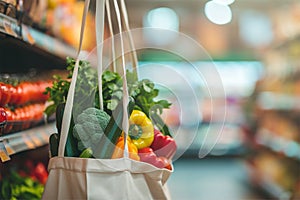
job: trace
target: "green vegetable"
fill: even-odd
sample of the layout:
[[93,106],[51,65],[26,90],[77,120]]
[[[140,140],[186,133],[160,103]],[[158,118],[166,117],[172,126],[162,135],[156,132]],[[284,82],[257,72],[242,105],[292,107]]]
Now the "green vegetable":
[[58,156],[58,152],[59,140],[59,134],[55,133],[54,133],[50,135],[49,139],[50,153],[50,157],[53,157]]
[[[104,132],[105,136],[102,137],[100,142],[95,151],[94,152],[94,156],[97,158],[105,159],[109,159],[111,158],[115,148],[115,146],[118,140],[122,133],[123,109],[123,103],[124,102],[120,101],[117,106],[115,110],[113,112],[109,122]],[[130,116],[133,110],[134,106],[134,101],[131,97],[129,100],[128,109],[128,117]]]
[[91,148],[86,148],[80,155],[79,157],[82,158],[92,158],[93,156],[93,152]]
[[[151,81],[147,79],[145,79],[138,81],[136,74],[127,70],[126,77],[128,86],[129,94],[134,100],[136,105],[134,109],[141,110],[149,117],[150,109],[155,106],[159,106],[163,108],[169,108],[171,104],[166,100],[160,100],[156,101],[155,98],[159,95],[159,90],[155,88],[155,84]],[[102,78],[103,84],[103,88],[104,108],[108,110],[114,110],[114,109],[118,103],[122,98],[123,91],[122,84],[122,79],[119,74],[109,71],[104,71]]]
[[162,112],[163,108],[159,105],[154,105],[150,110],[150,118],[152,122],[156,127],[157,128],[161,131],[163,135],[172,137],[171,133],[168,127],[164,122],[160,115],[162,114]]
[[[86,61],[79,61],[78,76],[76,82],[76,90],[74,96],[74,100],[77,102],[74,102],[73,111],[76,114],[81,112],[88,107],[95,107],[99,108],[99,101],[97,101],[97,97],[96,93],[98,89],[97,84],[97,71],[91,67],[90,63]],[[53,86],[46,88],[45,94],[49,94],[50,96],[49,101],[53,103],[52,105],[48,106],[45,112],[47,116],[51,116],[55,111],[57,106],[62,103],[65,103],[70,85],[70,80],[72,76],[75,65],[75,59],[67,57],[67,69],[69,73],[66,80],[61,78],[61,77],[56,75],[52,78],[54,78]]]
[[21,177],[17,172],[13,171],[7,176],[7,177],[2,180],[0,184],[1,188],[0,192],[0,199],[5,199],[16,200],[18,199],[27,200],[41,199],[43,191],[44,191],[44,186],[40,183],[28,177]]
[[[98,88],[97,73],[95,69],[91,67],[90,63],[86,61],[79,61],[79,70],[76,85],[76,90],[74,98],[75,102],[74,103],[73,113],[76,115],[88,107],[94,107],[99,108],[99,97]],[[155,100],[159,93],[159,90],[155,88],[155,85],[151,80],[145,79],[138,81],[137,74],[134,72],[127,71],[126,75],[129,93],[130,96],[134,98],[136,104],[134,109],[142,110],[149,118],[150,110],[154,105],[159,105],[163,108],[170,108],[171,103],[166,100]],[[122,77],[117,73],[109,71],[104,71],[102,75],[102,90],[104,111],[111,115],[113,110],[115,109],[118,103],[122,99],[123,93],[123,86]],[[66,101],[68,91],[70,84],[70,80],[64,80],[58,76],[54,76],[55,80],[52,88],[47,88],[45,93],[51,95],[49,100],[54,103],[48,107],[45,112],[49,116],[55,112],[56,106]],[[69,72],[68,78],[71,78],[75,64],[75,60],[71,58],[67,58],[67,69]]]
[[169,108],[171,104],[166,100],[162,100],[156,101],[155,99],[158,95],[159,94],[159,90],[155,88],[155,84],[151,81],[147,79],[143,79],[143,80],[135,82],[128,81],[128,85],[130,94],[135,100],[136,106],[134,108],[143,111],[149,118],[150,110],[151,108],[157,105],[159,105],[163,108]]
[[[78,147],[77,146],[78,140],[74,137],[72,133],[73,133],[74,121],[73,116],[72,114],[69,131],[68,132],[64,155],[68,157],[78,157],[80,153],[80,151],[78,151]],[[63,114],[65,106],[65,104],[60,104],[56,109],[57,117],[59,117],[55,120],[57,120],[57,129],[59,130],[58,135],[60,136],[58,136],[60,139],[61,131],[61,126]]]
[[64,111],[65,103],[61,103],[57,105],[55,115],[56,113],[56,126],[59,134],[60,132],[61,134],[61,130],[63,115]]
[[96,108],[87,108],[87,109],[83,111],[80,115],[77,116],[76,123],[73,130],[73,135],[78,141],[78,151],[82,151],[87,148],[91,148],[92,151],[95,151],[96,148],[99,144],[99,142],[104,133],[105,127],[106,129],[108,122],[109,124],[110,117],[106,112]]

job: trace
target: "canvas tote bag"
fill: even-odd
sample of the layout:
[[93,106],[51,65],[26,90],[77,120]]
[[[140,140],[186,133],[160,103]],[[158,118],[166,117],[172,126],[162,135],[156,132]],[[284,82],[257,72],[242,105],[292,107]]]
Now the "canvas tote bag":
[[[50,158],[48,166],[49,176],[44,191],[42,199],[48,199],[52,200],[57,199],[72,199],[119,200],[128,199],[132,200],[155,199],[170,199],[170,195],[166,186],[166,182],[171,174],[173,170],[163,169],[158,168],[150,164],[129,159],[127,147],[125,144],[124,157],[117,159],[99,159],[71,157],[65,157],[64,154],[72,112],[72,107],[74,100],[74,95],[79,62],[79,57],[84,29],[86,15],[88,10],[89,0],[85,0],[85,5],[80,36],[80,43],[75,66],[67,99],[65,108],[58,152],[58,156]],[[98,45],[103,39],[103,25],[104,11],[105,4],[109,3],[110,0],[97,0],[96,13],[97,21],[96,26]],[[128,130],[127,106],[123,106],[123,129],[126,135]],[[123,105],[128,105],[128,93],[125,78],[123,84],[124,92]],[[125,28],[128,27],[124,3],[122,0],[121,6],[125,23]],[[97,49],[98,59],[102,59],[101,50]],[[119,27],[121,27],[120,13],[117,11]],[[124,59],[122,68],[124,75],[126,72],[125,70]],[[117,0],[114,2],[117,9]],[[123,142],[126,144],[126,140]]]

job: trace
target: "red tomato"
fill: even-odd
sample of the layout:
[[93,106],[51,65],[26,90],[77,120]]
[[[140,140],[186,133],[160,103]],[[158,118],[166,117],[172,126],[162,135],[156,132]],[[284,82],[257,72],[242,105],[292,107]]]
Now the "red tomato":
[[4,108],[0,108],[0,126],[2,126],[6,125],[7,121],[7,114]]
[[3,106],[7,104],[10,100],[11,93],[10,92],[10,87],[12,87],[8,84],[2,83],[0,83],[1,97],[0,102],[0,106]]
[[8,133],[12,131],[13,125],[13,123],[12,125],[14,119],[14,115],[12,111],[8,109],[5,109],[5,110],[7,117],[7,123],[4,129],[4,133]]

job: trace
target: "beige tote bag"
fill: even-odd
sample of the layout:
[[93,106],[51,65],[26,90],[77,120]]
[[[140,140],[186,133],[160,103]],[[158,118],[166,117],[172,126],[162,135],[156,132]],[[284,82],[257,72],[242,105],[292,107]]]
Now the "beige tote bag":
[[[70,157],[64,157],[65,147],[72,114],[71,114],[74,96],[79,61],[78,57],[80,52],[85,21],[85,17],[89,6],[89,0],[86,0],[84,14],[81,31],[79,49],[65,108],[58,153],[58,157],[51,157],[48,166],[49,176],[44,191],[42,199],[47,199],[52,200],[59,199],[63,200],[70,199],[120,200],[127,199],[132,200],[155,199],[163,200],[164,199],[170,199],[170,195],[166,186],[166,182],[171,174],[172,170],[158,168],[150,164],[129,159],[125,149],[124,158],[114,159],[98,159]],[[105,4],[110,1],[97,0],[96,17],[99,17],[99,12],[104,13]],[[126,78],[123,83],[124,91],[123,105],[128,105],[128,95],[126,82]],[[99,30],[103,32],[103,25],[104,21],[97,22],[97,27],[98,31],[97,36],[101,39],[96,43],[103,41],[103,35],[99,34]],[[123,127],[128,131],[128,118],[123,116]],[[124,116],[128,116],[127,110],[127,106],[123,106],[123,112]],[[124,2],[121,2],[122,13],[127,13],[123,11],[124,7]],[[101,50],[98,49],[98,57],[101,57]],[[126,74],[125,65],[123,65],[123,73]],[[122,23],[118,20],[119,25]],[[120,13],[116,14],[120,17]],[[101,16],[104,18],[104,14]]]

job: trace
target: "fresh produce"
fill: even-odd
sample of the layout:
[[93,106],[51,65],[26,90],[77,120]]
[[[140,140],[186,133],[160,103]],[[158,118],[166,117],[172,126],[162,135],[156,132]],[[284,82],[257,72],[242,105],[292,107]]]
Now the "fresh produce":
[[43,191],[44,191],[44,186],[39,182],[34,180],[29,177],[22,177],[18,174],[16,172],[12,172],[9,177],[5,178],[1,183],[1,196],[0,194],[1,199],[7,199],[14,200],[21,199],[26,200],[41,199]]
[[154,137],[154,129],[151,120],[141,111],[137,110],[133,110],[133,111],[130,117],[129,122],[130,126],[129,127],[129,135],[132,140],[132,142],[136,145],[138,149],[142,149],[143,148],[148,147],[152,144]]
[[[171,103],[166,100],[161,100],[155,101],[154,99],[159,95],[159,90],[154,88],[155,84],[148,79],[138,80],[136,74],[133,72],[127,71],[126,75],[129,93],[129,96],[133,98],[135,102],[134,109],[143,111],[149,118],[151,108],[160,108],[160,110],[165,109],[170,107]],[[75,109],[80,113],[87,108],[86,105],[91,105],[90,107],[99,108],[99,100],[97,74],[96,70],[92,68],[89,62],[85,61],[79,61],[79,71],[76,84],[76,91],[74,99],[81,99],[83,100],[77,102],[74,105]],[[111,115],[113,110],[115,109],[118,103],[122,98],[123,94],[122,77],[117,73],[109,71],[104,71],[102,75],[102,90],[104,111]],[[59,76],[54,76],[54,81],[52,87],[47,87],[45,94],[50,95],[49,100],[53,104],[47,107],[45,113],[49,116],[56,112],[56,108],[60,103],[65,103],[70,85],[70,79],[72,75],[75,64],[75,59],[67,57],[67,69],[69,72],[67,80],[63,79]],[[85,99],[81,98],[83,97],[88,97]],[[96,98],[90,98],[94,96]]]
[[152,122],[163,134],[163,135],[167,135],[171,137],[172,137],[171,133],[168,127],[165,123],[161,117],[161,115],[163,111],[163,107],[160,105],[154,105],[150,110],[149,116]]
[[[72,115],[70,123],[70,127],[68,132],[67,139],[65,147],[65,151],[64,155],[68,157],[77,157],[80,155],[80,151],[78,149],[78,140],[74,137],[73,132],[73,128],[75,124],[74,121],[73,115]],[[65,103],[62,103],[58,105],[56,109],[56,123],[58,131],[58,136],[60,139],[62,120],[65,107]]]
[[53,157],[58,156],[58,151],[59,139],[59,135],[58,133],[54,133],[50,135],[49,139],[50,153],[50,157]]
[[[5,134],[26,129],[41,122],[43,118],[43,112],[45,108],[44,104],[50,96],[44,93],[45,89],[53,84],[49,80],[37,81],[28,81],[28,77],[26,77],[19,75],[6,74],[0,76],[0,105],[1,113],[6,115],[6,123],[0,124],[4,127],[1,131],[2,134]],[[28,76],[34,79],[33,76],[28,74]]]
[[[123,103],[121,100],[113,112],[111,116],[110,120],[104,132],[104,137],[102,137],[94,153],[95,158],[111,158],[117,142],[122,133],[123,112]],[[129,116],[132,112],[134,106],[134,102],[132,98],[130,98],[127,110],[128,110],[128,114]]]
[[78,116],[73,129],[73,133],[74,137],[78,140],[78,151],[82,151],[87,148],[91,148],[94,152],[100,140],[103,135],[107,125],[110,119],[110,117],[105,111],[95,108],[89,108],[85,110]]
[[41,102],[45,102],[49,97],[46,93],[45,95],[44,92],[47,87],[51,87],[52,83],[49,81],[37,81],[35,82],[23,81],[19,83],[14,85],[7,83],[1,82],[0,80],[0,106],[4,106],[8,105],[15,106],[19,106],[31,103]]
[[163,156],[169,159],[171,159],[174,155],[176,153],[177,147],[176,143],[174,139],[167,135],[166,136],[162,134],[159,130],[155,129],[154,130],[154,139],[150,147],[151,147],[158,157],[159,156]]
[[[102,86],[103,110],[99,110],[99,101],[97,73],[95,69],[86,61],[80,61],[72,110],[73,116],[78,116],[71,120],[65,152],[67,156],[103,159],[119,158],[123,157],[124,146],[123,125],[123,80],[120,74],[105,70],[102,74]],[[126,75],[129,95],[128,115],[129,127],[128,136],[125,143],[128,144],[129,156],[131,159],[140,160],[154,165],[161,168],[171,169],[170,160],[175,153],[176,149],[175,141],[173,140],[168,127],[160,116],[165,108],[169,108],[171,104],[166,100],[154,100],[158,95],[159,90],[154,88],[154,83],[146,79],[138,81],[136,74],[128,71]],[[56,75],[52,88],[47,88],[46,92],[50,97],[49,99],[53,104],[46,109],[46,114],[49,115],[56,111],[56,115],[58,134],[51,135],[50,142],[55,148],[51,150],[51,155],[57,155],[57,151],[61,128],[62,119],[64,107],[66,100],[75,63],[74,59],[68,58],[67,60],[69,73],[67,81]],[[107,124],[108,116],[111,116]]]
[[79,157],[82,158],[92,158],[93,156],[93,152],[91,148],[90,147],[85,149],[84,149],[80,155]]
[[26,200],[41,199],[44,189],[44,185],[46,182],[48,177],[48,173],[46,168],[44,164],[40,162],[34,164],[31,160],[26,160],[23,164],[21,168],[20,167],[16,167],[7,174],[6,173],[0,183],[0,199],[7,199],[14,200],[19,199]]
[[138,154],[140,158],[140,161],[146,162],[155,166],[159,168],[164,168],[171,169],[170,162],[167,158],[162,156],[158,157],[150,147],[146,147],[138,150]]
[[2,127],[6,124],[7,120],[7,115],[4,108],[0,108],[0,127]]
[[44,103],[36,103],[34,104],[30,104],[22,107],[18,107],[14,109],[4,108],[0,108],[0,110],[5,111],[7,120],[7,122],[4,128],[4,133],[8,133],[17,131],[27,129],[32,126],[39,123],[43,120],[45,105]]
[[[76,83],[76,91],[74,95],[74,99],[77,99],[73,106],[73,110],[75,117],[89,107],[99,108],[99,103],[97,95],[95,95],[98,89],[97,84],[97,73],[95,69],[90,66],[89,62],[85,61],[79,61],[79,68],[78,75]],[[50,116],[56,112],[56,107],[61,104],[65,103],[70,85],[70,78],[72,77],[73,71],[75,64],[75,60],[71,58],[67,58],[67,69],[69,72],[66,79],[64,79],[60,76],[56,75],[52,78],[54,78],[53,84],[51,87],[47,87],[44,93],[45,94],[49,95],[49,100],[52,104],[46,108],[45,112],[47,116]]]
[[[124,153],[124,136],[121,136],[118,140],[116,145],[115,148],[114,153],[113,151],[112,159],[121,158],[123,157]],[[129,158],[139,161],[140,159],[138,155],[138,151],[137,147],[133,144],[130,138],[131,137],[126,137],[127,141],[126,142],[128,146]]]

